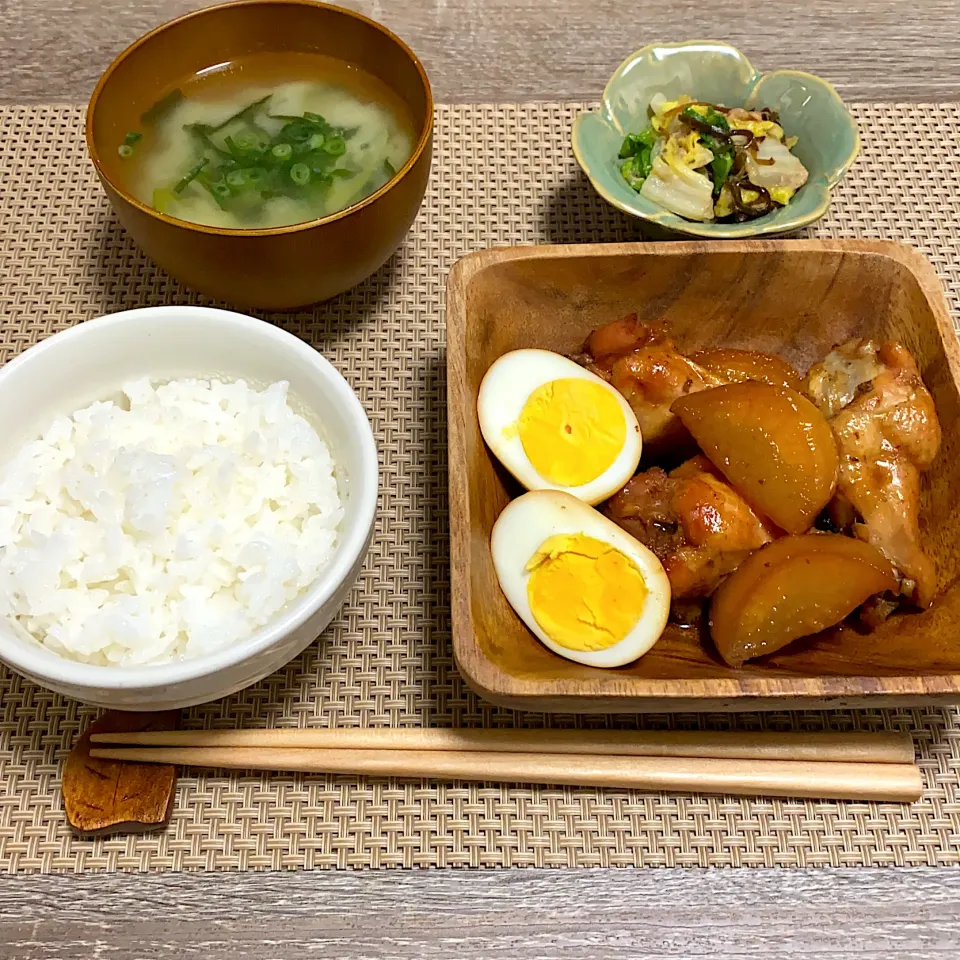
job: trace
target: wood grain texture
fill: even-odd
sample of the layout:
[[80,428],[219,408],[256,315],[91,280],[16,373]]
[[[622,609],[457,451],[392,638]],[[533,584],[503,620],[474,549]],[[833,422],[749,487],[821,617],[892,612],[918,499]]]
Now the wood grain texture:
[[[449,459],[454,652],[461,672],[482,696],[508,706],[547,711],[604,712],[795,708],[799,706],[889,703],[891,698],[960,695],[960,650],[955,641],[960,613],[960,515],[954,507],[960,494],[960,464],[955,452],[960,442],[960,352],[940,286],[930,264],[908,246],[868,241],[749,241],[518,248],[483,251],[460,260],[450,273],[447,302]],[[643,322],[662,319],[682,352],[718,346],[777,353],[802,372],[849,336],[900,342],[911,351],[934,398],[945,435],[939,457],[921,483],[926,548],[936,561],[942,594],[924,614],[896,616],[867,637],[838,627],[796,642],[774,654],[735,669],[725,665],[699,631],[670,625],[650,652],[631,665],[611,671],[590,668],[559,657],[538,642],[512,610],[498,586],[489,547],[490,530],[503,508],[520,490],[484,446],[475,412],[480,382],[493,361],[511,349],[533,347],[575,354],[592,329],[635,311]]]
[[960,950],[960,871],[911,869],[907,870],[760,871],[603,871],[393,872],[218,875],[134,875],[8,878],[0,880],[0,960],[303,960],[461,960],[465,957],[511,960],[693,960],[708,956],[723,960],[953,960]]
[[84,834],[104,833],[116,830],[124,832],[160,827],[170,818],[178,771],[171,765],[124,763],[93,758],[90,754],[91,736],[97,733],[173,729],[179,725],[180,711],[157,713],[132,713],[109,711],[99,717],[78,739],[63,765],[62,782],[64,808],[68,821],[73,828]]
[[[876,101],[940,101],[960,98],[960,49],[956,42],[960,21],[960,9],[954,0],[930,0],[921,6],[907,0],[863,0],[853,5],[821,0],[799,5],[780,0],[755,5],[747,11],[737,0],[696,3],[691,0],[649,0],[639,17],[635,5],[616,0],[404,0],[341,0],[341,4],[376,18],[401,35],[422,58],[440,101],[459,102],[596,99],[619,61],[648,41],[710,37],[735,43],[762,69],[785,67],[807,70],[829,78],[848,99]],[[0,101],[85,101],[107,65],[126,45],[159,23],[207,4],[199,0],[0,0]]]
[[882,763],[912,763],[916,752],[910,734],[888,731],[872,733],[855,732],[743,731],[507,729],[474,728],[252,728],[193,730],[154,730],[131,732],[95,732],[90,735],[91,743],[148,746],[197,747],[296,748],[355,750],[386,749],[414,751],[441,750],[477,752],[569,754],[586,753],[594,755],[698,757]]
[[92,758],[129,762],[138,765],[151,762],[203,768],[358,775],[374,778],[408,778],[455,782],[470,781],[578,786],[741,796],[894,801],[909,803],[922,799],[923,780],[919,767],[911,764],[812,762],[702,758],[601,756],[552,754],[385,750],[262,749],[245,747],[128,747],[92,750]]

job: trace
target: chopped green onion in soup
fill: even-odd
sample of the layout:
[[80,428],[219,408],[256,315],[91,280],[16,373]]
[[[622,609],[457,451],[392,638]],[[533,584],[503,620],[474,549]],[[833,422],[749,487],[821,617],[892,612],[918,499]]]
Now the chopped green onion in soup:
[[163,214],[198,223],[231,228],[259,228],[285,225],[321,218],[359,202],[385,185],[408,160],[413,149],[413,125],[387,90],[382,101],[334,83],[298,81],[276,85],[272,89],[254,88],[239,75],[232,97],[203,98],[203,78],[180,85],[181,95],[157,112],[134,141],[124,140],[132,155],[121,152],[135,170],[133,190],[139,198]]

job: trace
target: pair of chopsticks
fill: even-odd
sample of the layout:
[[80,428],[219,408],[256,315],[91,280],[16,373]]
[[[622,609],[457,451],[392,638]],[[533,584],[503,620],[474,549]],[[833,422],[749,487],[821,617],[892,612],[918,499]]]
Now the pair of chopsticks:
[[91,756],[108,760],[172,764],[194,767],[321,773],[445,780],[539,783],[733,795],[914,802],[922,795],[922,780],[908,733],[845,733],[559,730],[420,729],[249,729],[196,731],[154,731],[93,734]]

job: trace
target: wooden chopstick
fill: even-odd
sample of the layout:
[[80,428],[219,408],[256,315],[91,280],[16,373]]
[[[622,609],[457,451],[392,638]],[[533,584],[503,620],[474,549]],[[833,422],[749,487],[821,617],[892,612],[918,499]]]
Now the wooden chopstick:
[[894,801],[911,802],[922,796],[922,778],[917,766],[903,763],[822,762],[671,757],[643,757],[432,750],[411,750],[232,747],[128,747],[91,749],[91,757],[124,761],[170,763],[182,766],[471,781],[492,781],[557,784],[735,795]]
[[652,731],[521,729],[374,728],[312,729],[266,729],[98,733],[91,736],[92,743],[174,747],[351,750],[395,750],[638,756],[865,763],[913,763],[914,751],[911,737],[906,733],[764,732]]

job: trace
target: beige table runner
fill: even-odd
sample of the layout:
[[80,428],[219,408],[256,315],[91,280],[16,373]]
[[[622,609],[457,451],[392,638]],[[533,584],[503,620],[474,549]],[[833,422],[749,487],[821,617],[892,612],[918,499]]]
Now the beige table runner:
[[[917,741],[926,784],[924,799],[911,807],[874,803],[757,801],[572,788],[373,782],[335,776],[182,776],[171,823],[163,833],[92,840],[75,839],[63,821],[58,778],[63,756],[94,711],[36,687],[0,667],[0,872],[427,866],[679,866],[960,865],[960,723],[955,709],[718,716],[551,718],[513,713],[486,705],[468,690],[453,665],[450,646],[447,526],[443,284],[450,263],[467,252],[496,244],[635,240],[635,225],[600,200],[577,173],[568,145],[569,128],[581,105],[538,104],[521,106],[447,106],[438,108],[434,171],[423,210],[395,260],[358,288],[313,312],[272,318],[321,349],[357,389],[376,431],[382,461],[380,510],[375,541],[359,582],[331,629],[290,666],[234,697],[186,712],[188,726],[248,726],[591,725],[831,729],[907,729]],[[139,306],[195,300],[141,257],[114,221],[84,155],[81,110],[72,106],[0,107],[0,363],[56,330],[102,313]],[[941,274],[956,318],[960,310],[960,106],[858,106],[865,150],[814,236],[902,239],[921,247]]]

